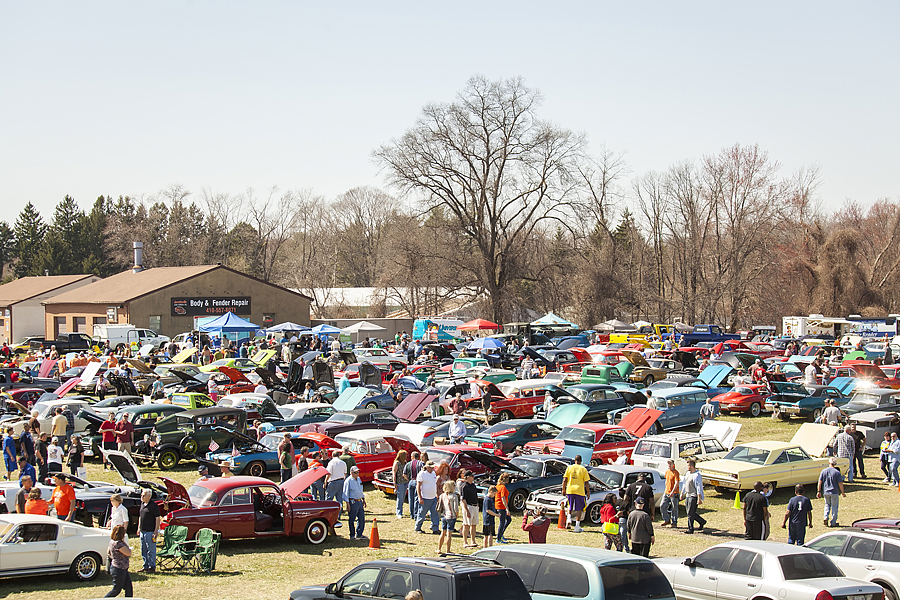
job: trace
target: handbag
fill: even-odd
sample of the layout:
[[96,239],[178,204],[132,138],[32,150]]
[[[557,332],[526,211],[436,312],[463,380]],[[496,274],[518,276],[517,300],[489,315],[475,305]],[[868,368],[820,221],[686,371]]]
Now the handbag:
[[87,476],[87,472],[85,467],[77,467],[76,470],[76,476],[84,480]]
[[606,534],[615,535],[619,535],[620,531],[619,523],[607,522],[602,524],[602,533]]

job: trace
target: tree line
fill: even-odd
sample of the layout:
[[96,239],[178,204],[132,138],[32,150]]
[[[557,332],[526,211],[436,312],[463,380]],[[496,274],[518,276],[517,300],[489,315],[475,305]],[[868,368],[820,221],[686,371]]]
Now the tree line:
[[66,195],[48,223],[29,202],[12,225],[0,222],[0,269],[4,276],[85,273],[107,276],[132,266],[131,241],[143,241],[145,267],[221,263],[264,280],[303,291],[315,299],[314,311],[325,317],[346,316],[324,290],[339,287],[383,288],[382,306],[371,306],[369,316],[383,316],[387,304],[397,304],[412,315],[440,313],[449,301],[472,303],[471,311],[499,322],[528,319],[532,312],[553,311],[588,327],[607,319],[721,323],[733,329],[777,322],[786,314],[881,315],[895,312],[900,292],[900,204],[883,198],[867,206],[849,199],[838,210],[826,211],[817,193],[819,175],[815,167],[784,175],[780,164],[759,147],[736,144],[697,159],[680,161],[663,170],[630,176],[624,155],[602,147],[592,154],[584,136],[538,117],[541,95],[518,79],[494,81],[474,76],[453,101],[427,105],[410,129],[372,152],[393,191],[359,186],[329,200],[309,190],[248,190],[235,194],[187,190],[177,184],[148,197],[98,197],[88,212]]

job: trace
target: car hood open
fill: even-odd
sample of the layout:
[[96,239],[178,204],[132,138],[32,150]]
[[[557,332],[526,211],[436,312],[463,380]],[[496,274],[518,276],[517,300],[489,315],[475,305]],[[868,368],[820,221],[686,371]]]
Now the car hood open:
[[655,409],[641,408],[637,407],[628,412],[619,423],[621,427],[636,437],[643,437],[664,412]]
[[804,423],[792,438],[790,443],[799,445],[802,448],[811,456],[820,457],[824,454],[831,441],[840,430],[838,427],[824,424]]
[[719,387],[726,379],[733,369],[730,365],[722,364],[714,364],[707,367],[701,371],[698,377],[700,380],[707,384],[707,387],[712,388]]
[[154,373],[146,363],[140,360],[136,359],[126,359],[126,362],[133,367],[142,374],[148,375]]
[[140,472],[137,466],[129,455],[123,452],[115,450],[101,450],[106,459],[114,468],[121,477],[125,484],[136,486],[143,480]]
[[290,498],[295,500],[308,488],[315,482],[327,475],[328,471],[323,467],[314,467],[304,471],[284,482],[279,486]]
[[736,441],[736,438],[742,426],[741,424],[726,421],[706,420],[699,431],[699,435],[713,435],[726,449],[731,450]]
[[437,397],[423,393],[414,393],[407,396],[392,412],[396,417],[402,421],[412,421]]
[[336,412],[340,412],[355,409],[366,396],[370,389],[365,387],[352,387],[347,389],[334,401],[333,406]]
[[388,435],[385,435],[384,439],[392,448],[395,452],[399,452],[401,450],[406,450],[409,456],[414,452],[418,452],[418,448],[414,443],[409,440]]
[[260,350],[254,354],[254,356],[249,359],[258,365],[263,366],[277,354],[277,351],[270,349],[266,349],[264,350]]
[[560,428],[579,423],[589,409],[586,405],[579,402],[573,402],[558,407],[550,412],[550,415],[546,417],[546,421]]
[[254,370],[254,371],[264,383],[268,389],[272,390],[284,386],[284,383],[273,373],[269,370],[261,367]]
[[633,365],[637,367],[650,367],[650,365],[641,353],[636,351],[623,349],[620,350]]
[[176,364],[180,364],[186,362],[188,358],[189,358],[198,352],[198,348],[194,347],[192,348],[187,348],[182,350],[178,353],[172,358],[172,363]]
[[231,381],[231,383],[240,383],[244,382],[248,383],[252,383],[242,372],[232,367],[222,366],[218,367],[219,371],[228,377]]
[[492,470],[498,471],[502,469],[521,470],[504,458],[482,451],[473,449],[471,450],[465,449],[458,452],[486,466]]
[[67,381],[54,390],[53,394],[58,397],[62,397],[77,386],[82,381],[78,376]]
[[159,477],[164,483],[167,491],[169,500],[179,500],[184,502],[184,508],[193,508],[189,496],[185,487],[180,483],[168,477]]

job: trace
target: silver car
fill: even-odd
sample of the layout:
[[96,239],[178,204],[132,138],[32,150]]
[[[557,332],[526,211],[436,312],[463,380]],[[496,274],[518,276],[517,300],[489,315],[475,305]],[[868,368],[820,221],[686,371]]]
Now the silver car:
[[900,591],[900,531],[888,529],[869,529],[847,528],[842,530],[828,532],[814,539],[806,545],[827,555],[836,563],[847,576],[872,582],[882,586],[887,600],[896,600]]
[[883,590],[881,586],[846,577],[842,570],[827,556],[815,550],[781,543],[761,541],[739,541],[716,545],[691,558],[663,558],[654,560],[672,585],[678,600],[711,600],[725,598],[732,600],[763,598],[782,598],[788,600],[883,600]]

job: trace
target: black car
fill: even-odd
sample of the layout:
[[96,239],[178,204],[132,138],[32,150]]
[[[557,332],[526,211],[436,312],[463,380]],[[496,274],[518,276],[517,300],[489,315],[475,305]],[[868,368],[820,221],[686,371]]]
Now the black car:
[[389,411],[382,409],[355,409],[335,413],[325,421],[302,426],[297,431],[302,432],[316,432],[325,434],[333,438],[339,434],[347,431],[363,429],[375,429],[394,430],[401,421]]
[[575,462],[572,458],[556,455],[546,455],[538,454],[505,459],[490,457],[502,462],[502,468],[498,471],[493,471],[475,476],[475,482],[478,488],[479,497],[482,501],[489,486],[496,484],[499,477],[502,473],[510,474],[510,480],[506,485],[509,495],[509,506],[511,510],[519,511],[523,510],[530,493],[535,490],[555,485],[561,485],[566,469]]
[[426,600],[531,600],[531,596],[517,573],[495,561],[455,555],[432,558],[405,557],[367,562],[356,567],[338,581],[324,586],[306,586],[291,593],[290,600],[323,600],[368,597],[401,600],[411,591],[418,589]]
[[21,369],[17,368],[4,367],[0,369],[0,387],[5,387],[9,389],[26,388],[40,388],[51,393],[60,386],[60,381],[56,379],[32,377]]

